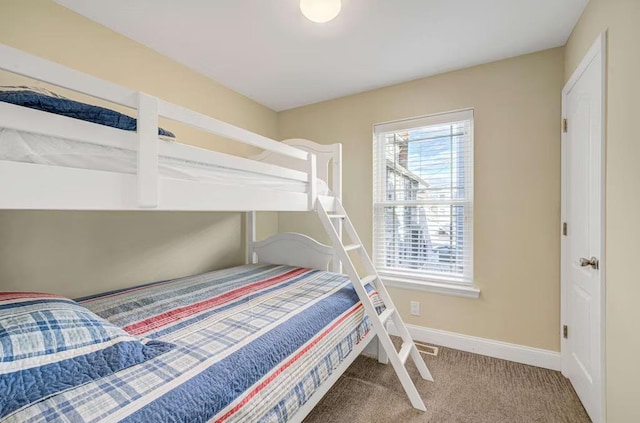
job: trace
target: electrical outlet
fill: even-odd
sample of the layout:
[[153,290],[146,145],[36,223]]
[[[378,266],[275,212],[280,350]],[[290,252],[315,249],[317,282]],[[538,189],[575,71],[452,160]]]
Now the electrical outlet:
[[420,314],[420,303],[416,301],[411,301],[410,304],[410,314],[415,316],[419,316]]

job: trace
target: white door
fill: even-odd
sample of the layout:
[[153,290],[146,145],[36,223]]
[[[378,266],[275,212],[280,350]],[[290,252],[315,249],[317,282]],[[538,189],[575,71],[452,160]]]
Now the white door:
[[603,392],[604,324],[604,256],[604,112],[604,33],[594,45],[563,90],[563,115],[566,120],[563,128],[562,159],[563,234],[562,239],[562,373],[569,378],[593,422],[604,422]]

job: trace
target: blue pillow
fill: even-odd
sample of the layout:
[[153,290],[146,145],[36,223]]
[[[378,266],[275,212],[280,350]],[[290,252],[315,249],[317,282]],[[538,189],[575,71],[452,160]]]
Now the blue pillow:
[[174,345],[159,341],[142,341],[69,299],[49,294],[16,292],[2,292],[0,298],[0,418],[26,406],[56,394],[104,377],[157,356],[171,349]]
[[[82,120],[103,125],[125,130],[133,131],[137,131],[137,121],[136,119],[113,110],[68,99],[46,90],[22,86],[11,87],[7,86],[0,86],[0,101],[14,104]],[[175,135],[169,131],[158,127],[158,135],[167,138],[174,139]]]

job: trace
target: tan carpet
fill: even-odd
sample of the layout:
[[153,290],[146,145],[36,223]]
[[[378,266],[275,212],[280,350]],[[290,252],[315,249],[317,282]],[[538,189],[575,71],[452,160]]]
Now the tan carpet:
[[428,382],[421,379],[411,359],[408,368],[429,411],[423,413],[412,408],[391,366],[378,364],[376,360],[360,356],[309,415],[303,423],[375,423],[390,422],[395,423],[424,422],[445,423],[452,422],[487,423],[508,422],[521,423],[532,422],[571,423],[591,422],[568,381],[558,372],[440,347],[438,357],[424,356],[436,382]]

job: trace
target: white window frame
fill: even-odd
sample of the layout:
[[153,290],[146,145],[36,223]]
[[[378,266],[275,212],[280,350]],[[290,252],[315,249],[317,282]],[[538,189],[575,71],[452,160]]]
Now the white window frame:
[[416,289],[445,294],[473,298],[479,298],[480,291],[473,283],[473,261],[474,251],[473,242],[474,212],[473,179],[475,166],[474,157],[474,112],[472,108],[376,124],[373,128],[373,145],[374,149],[373,164],[374,182],[373,205],[372,211],[374,224],[373,237],[373,258],[375,264],[380,260],[378,256],[376,226],[381,223],[375,221],[381,216],[376,217],[376,207],[380,207],[386,197],[386,171],[378,171],[386,168],[386,157],[384,137],[382,134],[422,127],[466,120],[470,121],[469,145],[467,149],[470,156],[471,167],[464,176],[471,189],[465,202],[466,210],[470,213],[465,225],[471,228],[467,233],[470,248],[469,263],[464,276],[460,278],[450,277],[445,275],[439,276],[432,274],[419,275],[383,269],[378,271],[386,285],[412,289]]

